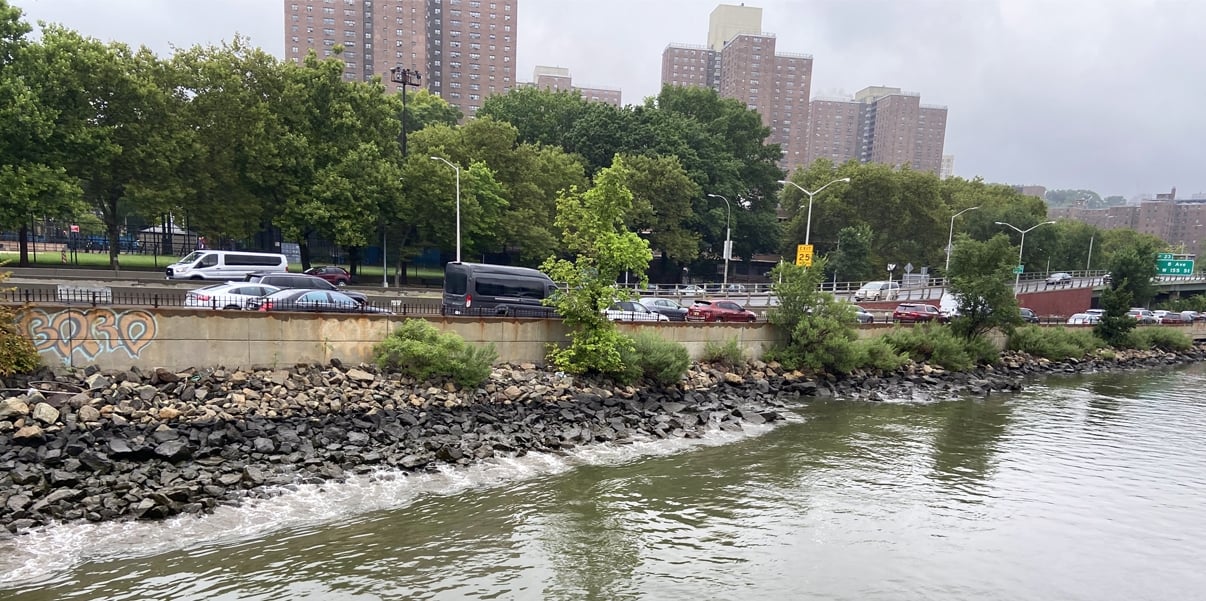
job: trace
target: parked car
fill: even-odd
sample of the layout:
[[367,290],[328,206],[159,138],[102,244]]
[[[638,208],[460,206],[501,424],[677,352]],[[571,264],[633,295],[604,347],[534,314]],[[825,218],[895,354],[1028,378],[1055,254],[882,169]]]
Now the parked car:
[[1066,323],[1069,325],[1094,325],[1099,323],[1101,317],[1099,314],[1085,313],[1076,313],[1069,317]]
[[450,315],[480,315],[547,318],[557,315],[554,308],[543,303],[557,291],[557,285],[544,273],[532,268],[478,263],[462,263],[450,262],[445,265],[442,311]]
[[1180,312],[1174,312],[1166,310],[1156,310],[1152,312],[1157,319],[1158,323],[1163,324],[1178,324],[1187,323]]
[[246,309],[249,301],[271,294],[280,289],[275,286],[237,282],[226,282],[228,283],[213,284],[192,290],[185,294],[184,307],[237,310]]
[[900,287],[900,283],[893,281],[873,281],[865,284],[853,294],[853,300],[858,301],[873,301],[892,300],[896,298],[899,293]]
[[267,296],[249,301],[247,309],[262,311],[291,311],[333,313],[375,313],[386,314],[391,312],[361,302],[342,292],[333,290],[283,289]]
[[1190,323],[1201,320],[1206,319],[1206,314],[1201,314],[1195,311],[1190,310],[1181,311],[1182,318],[1185,322]]
[[1110,286],[1112,283],[1112,274],[1107,272],[1103,275],[1102,280],[1102,286]]
[[893,313],[893,320],[898,322],[911,323],[936,321],[942,323],[946,323],[949,319],[940,312],[938,308],[932,305],[919,303],[902,303],[896,307]]
[[756,314],[733,301],[723,300],[710,301],[698,300],[688,310],[686,317],[687,321],[720,322],[755,322],[757,318]]
[[644,305],[636,301],[620,301],[611,305],[604,313],[608,320],[628,322],[637,321],[647,321],[651,322],[662,321],[670,321],[667,316],[652,311]]
[[744,284],[736,283],[729,283],[725,289],[726,293],[735,294],[742,294],[746,293],[747,289]]
[[1127,312],[1127,316],[1134,318],[1141,324],[1157,324],[1159,321],[1151,310],[1143,308],[1132,308]]
[[[301,289],[331,291],[339,291],[335,285],[320,277],[312,275],[283,272],[259,272],[248,274],[245,278],[247,282],[270,285],[283,289]],[[362,304],[367,304],[367,296],[362,293],[356,292],[344,291],[343,294]]]
[[343,287],[351,283],[351,276],[349,272],[343,268],[338,266],[317,266],[309,269],[304,272],[305,274],[317,276],[337,286]]
[[853,305],[857,319],[860,324],[865,323],[872,323],[874,320],[874,315],[859,305]]
[[1036,312],[1029,308],[1021,307],[1023,308],[1019,308],[1020,316],[1025,323],[1038,324],[1040,320]]
[[638,300],[643,305],[650,310],[665,316],[671,321],[685,321],[688,310],[672,299],[655,297],[644,297]]
[[679,287],[674,291],[681,296],[702,296],[707,294],[707,290],[703,287],[698,285],[688,285]]
[[1046,280],[1046,285],[1070,285],[1073,281],[1073,277],[1070,273],[1064,272],[1057,272],[1049,275]]

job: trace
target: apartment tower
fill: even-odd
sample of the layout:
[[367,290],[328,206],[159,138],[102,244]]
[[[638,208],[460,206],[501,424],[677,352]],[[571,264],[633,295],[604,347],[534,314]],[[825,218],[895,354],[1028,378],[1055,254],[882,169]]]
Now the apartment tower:
[[921,104],[919,94],[903,92],[898,88],[875,86],[862,89],[851,99],[817,98],[810,103],[806,165],[822,157],[839,164],[851,160],[888,164],[897,167],[906,165],[915,170],[938,174],[942,171],[947,112],[945,107]]
[[466,117],[472,117],[487,96],[509,91],[515,84],[517,25],[517,0],[284,0],[286,59],[300,63],[311,49],[321,58],[337,56],[345,63],[344,78],[350,81],[367,81],[378,75],[389,89],[399,89],[402,85],[393,81],[390,70],[397,68],[415,71],[421,76],[420,85],[460,109]]
[[671,44],[663,51],[661,83],[679,86],[710,87],[723,97],[736,99],[760,114],[765,125],[771,129],[770,142],[779,144],[783,151],[782,167],[789,170],[806,164],[808,111],[812,74],[812,56],[777,52],[775,35],[761,31],[762,8],[728,5],[721,4],[710,14],[707,46]]
[[606,103],[616,107],[621,107],[621,90],[613,88],[575,86],[572,82],[572,77],[568,68],[544,66],[539,65],[534,68],[532,86],[542,89],[553,91],[572,91],[576,92],[589,101]]

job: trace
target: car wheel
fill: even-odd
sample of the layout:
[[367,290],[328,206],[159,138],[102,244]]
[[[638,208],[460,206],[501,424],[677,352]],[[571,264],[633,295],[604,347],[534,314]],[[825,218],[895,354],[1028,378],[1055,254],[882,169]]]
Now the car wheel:
[[336,285],[341,288],[345,287],[347,284],[347,282],[343,280],[336,281]]
[[749,316],[747,320],[748,323],[755,323],[757,320],[757,316]]
[[222,309],[227,310],[239,310],[242,308],[237,305],[227,305]]

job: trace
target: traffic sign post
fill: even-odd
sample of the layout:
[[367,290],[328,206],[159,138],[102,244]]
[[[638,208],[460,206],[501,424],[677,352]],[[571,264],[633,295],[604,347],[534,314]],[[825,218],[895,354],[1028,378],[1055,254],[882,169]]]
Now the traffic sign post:
[[811,267],[813,260],[813,246],[810,244],[801,244],[797,246],[796,265],[798,266]]
[[1024,265],[1020,264],[1013,269],[1013,273],[1018,274],[1022,274],[1024,271]]

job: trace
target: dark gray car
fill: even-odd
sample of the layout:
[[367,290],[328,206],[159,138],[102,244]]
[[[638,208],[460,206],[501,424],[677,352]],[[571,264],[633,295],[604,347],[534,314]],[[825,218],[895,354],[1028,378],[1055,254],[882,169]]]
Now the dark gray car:
[[323,278],[311,275],[285,272],[256,272],[246,276],[245,280],[249,282],[274,286],[280,289],[304,289],[341,292],[362,305],[368,302],[367,296],[361,293],[338,288]]
[[686,321],[687,309],[672,299],[655,297],[644,297],[639,299],[639,302],[651,311],[664,315],[672,321]]

